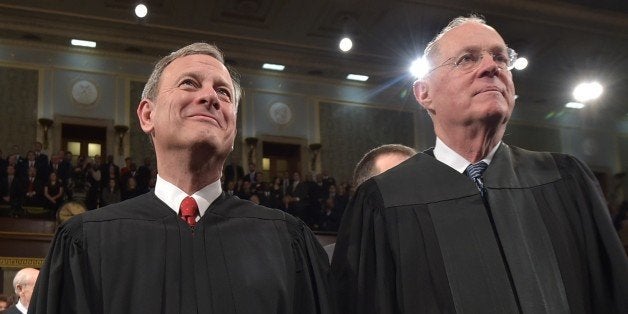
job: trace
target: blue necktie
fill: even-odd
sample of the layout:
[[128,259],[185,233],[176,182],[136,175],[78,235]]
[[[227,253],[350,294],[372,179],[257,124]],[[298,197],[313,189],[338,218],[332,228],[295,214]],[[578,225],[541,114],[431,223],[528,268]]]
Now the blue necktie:
[[479,162],[474,164],[470,164],[465,171],[466,175],[472,179],[475,183],[482,197],[484,198],[486,197],[486,193],[483,182],[481,178],[483,173],[489,165],[482,161]]
[[485,171],[488,166],[486,162],[481,161],[479,162],[474,164],[470,164],[466,169],[467,176],[471,178],[474,181],[482,177],[483,172]]

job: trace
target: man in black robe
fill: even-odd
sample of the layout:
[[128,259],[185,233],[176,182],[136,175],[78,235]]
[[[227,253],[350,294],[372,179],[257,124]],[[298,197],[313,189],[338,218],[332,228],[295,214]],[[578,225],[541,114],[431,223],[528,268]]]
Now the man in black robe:
[[[143,131],[149,135],[156,151],[158,175],[155,191],[130,200],[73,217],[59,228],[41,272],[31,304],[31,313],[333,313],[328,293],[328,267],[325,253],[310,230],[300,221],[281,211],[267,208],[223,194],[219,184],[224,161],[233,148],[236,129],[236,109],[241,96],[240,87],[224,65],[222,54],[214,45],[199,43],[182,48],[159,61],[145,88],[137,112]],[[189,202],[197,204],[198,214],[186,214]]]
[[[390,170],[363,183],[348,207],[342,222],[332,262],[332,272],[339,290],[337,298],[344,313],[627,313],[628,306],[628,262],[610,222],[609,214],[598,184],[590,170],[576,158],[564,154],[532,152],[507,145],[501,141],[514,106],[514,86],[510,70],[515,54],[509,50],[500,35],[479,17],[454,19],[426,48],[426,57],[435,67],[414,86],[415,97],[432,117],[437,138],[435,148],[418,154]],[[488,165],[482,176],[480,161]]]

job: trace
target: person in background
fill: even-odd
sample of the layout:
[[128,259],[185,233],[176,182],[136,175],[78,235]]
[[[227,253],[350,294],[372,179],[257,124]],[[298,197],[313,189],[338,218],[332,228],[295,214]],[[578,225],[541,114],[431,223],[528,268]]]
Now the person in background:
[[21,191],[21,201],[22,206],[37,207],[43,206],[43,188],[44,182],[41,182],[37,175],[37,169],[33,166],[28,169],[28,174],[26,179],[22,180]]
[[30,305],[34,287],[39,274],[39,270],[32,268],[24,268],[17,272],[13,280],[13,287],[14,291],[18,298],[17,302],[13,305],[7,308],[4,313],[9,314],[26,314],[28,310]]
[[354,169],[352,186],[357,187],[370,178],[374,176],[382,173],[396,166],[402,162],[413,156],[417,153],[413,148],[399,144],[385,144],[372,149],[363,156]]
[[126,200],[145,194],[138,188],[136,179],[133,177],[128,177],[128,178],[125,185],[127,187],[123,190],[121,190],[121,200]]
[[50,172],[48,180],[44,186],[44,190],[43,194],[45,199],[44,208],[48,209],[50,213],[50,218],[55,218],[58,209],[62,202],[63,202],[64,190],[62,183],[58,180],[56,172]]
[[100,202],[101,206],[105,206],[117,203],[121,201],[121,192],[118,186],[116,178],[110,178],[107,187],[104,188],[101,194],[101,198]]
[[5,313],[4,311],[6,310],[13,305],[12,298],[6,295],[2,294],[1,296],[0,294],[0,313]]
[[17,176],[16,171],[14,165],[8,164],[5,171],[5,176],[0,179],[0,204],[4,204],[10,206],[9,212],[9,216],[14,217],[19,214],[21,210],[22,190],[22,185],[21,178]]
[[141,128],[150,138],[155,150],[158,173],[155,190],[125,201],[75,216],[59,227],[45,261],[32,300],[30,313],[297,313],[302,314],[334,312],[329,282],[328,263],[324,251],[311,231],[299,220],[279,210],[267,208],[223,193],[220,182],[224,162],[233,148],[236,131],[237,111],[242,92],[238,82],[224,64],[222,53],[213,44],[195,43],[175,51],[158,62],[145,87],[137,111]]
[[[365,181],[372,177],[380,174],[392,168],[416,154],[416,150],[407,146],[399,144],[385,144],[372,149],[366,153],[356,165],[353,172],[353,181],[352,186],[357,187]],[[331,185],[329,195],[332,200],[331,204],[336,206],[331,210],[327,211],[325,217],[333,223],[339,223],[333,219],[341,220],[346,203],[342,198],[336,196],[336,187]],[[335,246],[335,242],[324,247],[331,262]],[[335,231],[339,226],[333,225]],[[337,203],[341,203],[342,207],[338,207]],[[334,215],[330,214],[334,211]]]
[[229,160],[230,160],[229,164],[226,165],[223,174],[225,184],[227,184],[232,181],[235,182],[239,179],[243,178],[244,176],[244,172],[243,167],[239,165],[236,158],[232,155],[231,155]]

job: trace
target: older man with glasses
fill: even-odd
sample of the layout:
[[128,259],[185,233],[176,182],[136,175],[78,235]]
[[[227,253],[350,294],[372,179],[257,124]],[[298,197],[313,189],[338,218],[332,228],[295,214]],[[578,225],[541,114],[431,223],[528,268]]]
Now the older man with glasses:
[[515,105],[515,88],[510,70],[516,55],[505,43],[500,34],[479,16],[454,18],[428,45],[425,54],[430,63],[436,65],[426,76],[414,84],[415,97],[431,116],[437,138],[435,147],[412,157],[402,164],[363,183],[345,212],[332,262],[332,272],[338,285],[341,313],[626,313],[628,306],[628,262],[610,222],[608,211],[597,181],[587,166],[574,157],[557,153],[533,152],[505,144],[502,139]]

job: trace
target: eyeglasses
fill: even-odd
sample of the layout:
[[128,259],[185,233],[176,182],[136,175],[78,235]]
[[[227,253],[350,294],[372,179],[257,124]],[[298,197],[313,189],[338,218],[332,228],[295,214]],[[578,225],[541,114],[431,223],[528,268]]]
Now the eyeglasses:
[[514,49],[508,48],[502,52],[494,52],[483,50],[469,50],[462,53],[461,55],[449,58],[444,62],[429,71],[428,75],[434,71],[442,67],[451,65],[451,66],[464,72],[469,72],[477,68],[480,64],[484,56],[483,52],[487,52],[492,58],[499,68],[510,70],[514,67],[514,63],[517,58],[517,54]]

